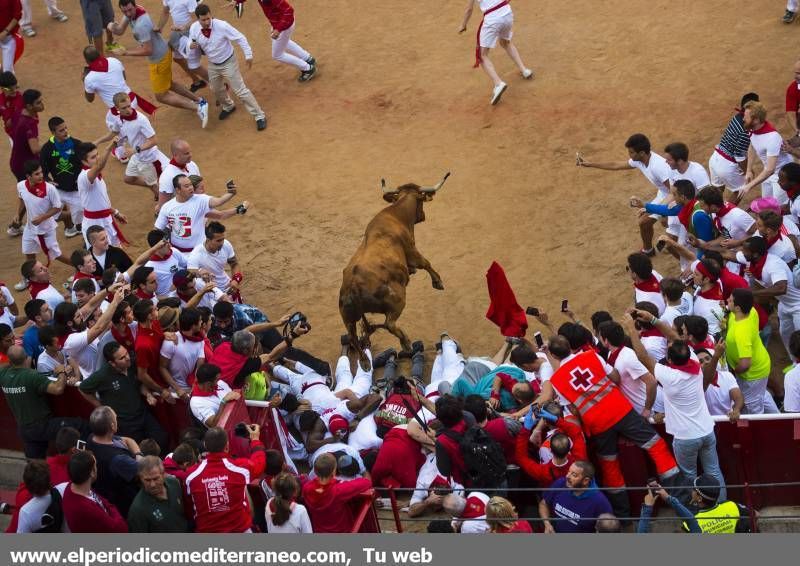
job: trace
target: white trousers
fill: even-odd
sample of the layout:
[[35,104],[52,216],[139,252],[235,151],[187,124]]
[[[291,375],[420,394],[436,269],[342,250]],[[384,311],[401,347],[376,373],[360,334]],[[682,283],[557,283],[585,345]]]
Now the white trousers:
[[[32,22],[32,12],[30,4],[30,0],[21,0],[22,8],[22,16],[19,23],[22,28],[30,27]],[[63,12],[58,8],[57,0],[44,0],[49,16],[54,17]]]
[[713,185],[720,186],[727,186],[729,190],[737,193],[746,182],[744,174],[738,164],[722,157],[718,152],[714,151],[711,156],[708,163],[709,167],[710,180]]
[[310,54],[306,51],[298,44],[291,40],[295,27],[295,22],[292,26],[280,33],[277,39],[272,39],[272,57],[277,61],[294,66],[302,71],[306,71],[310,69],[310,64],[305,61],[310,58]]
[[78,225],[82,223],[83,217],[83,209],[81,203],[80,196],[78,191],[66,191],[58,190],[59,196],[63,205],[68,205],[73,224]]
[[5,71],[14,72],[14,60],[16,52],[16,40],[10,36],[0,42],[0,49],[2,52],[2,70]]
[[787,0],[787,2],[786,9],[793,12],[797,12],[798,10],[798,6],[800,2],[799,0]]
[[[341,391],[348,388],[360,398],[368,394],[372,385],[373,379],[373,370],[365,371],[361,368],[360,364],[356,364],[358,368],[354,377],[350,367],[350,359],[346,356],[342,356],[338,359],[335,371],[336,384],[334,389],[334,393]],[[365,352],[370,361],[370,368],[372,368],[372,359],[371,352],[367,349]]]
[[442,351],[436,355],[432,368],[430,386],[435,390],[440,381],[446,381],[452,384],[463,372],[465,361],[463,355],[458,353],[456,343],[450,338],[442,340]]

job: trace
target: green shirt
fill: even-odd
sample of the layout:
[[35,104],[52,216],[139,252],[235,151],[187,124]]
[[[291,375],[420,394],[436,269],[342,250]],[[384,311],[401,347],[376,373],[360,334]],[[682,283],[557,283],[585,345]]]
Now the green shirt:
[[14,368],[9,366],[0,370],[0,386],[5,394],[6,400],[19,426],[22,427],[47,421],[52,415],[46,395],[48,385],[52,382],[46,376],[28,368]]
[[770,357],[759,335],[759,318],[755,308],[752,308],[746,319],[736,321],[734,313],[729,314],[727,325],[726,342],[726,358],[732,372],[742,358],[751,358],[751,363],[750,367],[746,372],[735,375],[739,378],[750,381],[765,378],[769,376],[771,365]]
[[162,500],[155,498],[142,489],[138,493],[131,504],[127,518],[130,532],[188,532],[188,523],[184,513],[181,485],[178,479],[170,475],[165,475],[165,482],[167,493],[167,500]]
[[136,376],[136,369],[132,364],[126,375],[119,373],[105,362],[100,368],[80,383],[79,387],[82,392],[89,394],[97,393],[101,403],[112,408],[121,420],[129,420],[141,416],[145,409],[145,403],[140,391],[140,383]]

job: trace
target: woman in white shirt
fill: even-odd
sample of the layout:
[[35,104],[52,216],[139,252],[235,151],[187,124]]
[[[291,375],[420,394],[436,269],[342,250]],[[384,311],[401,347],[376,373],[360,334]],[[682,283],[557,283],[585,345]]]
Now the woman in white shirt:
[[308,513],[305,506],[294,501],[300,492],[300,485],[295,475],[283,472],[274,478],[272,485],[275,496],[269,499],[266,505],[265,514],[268,533],[275,533],[304,534],[313,532]]

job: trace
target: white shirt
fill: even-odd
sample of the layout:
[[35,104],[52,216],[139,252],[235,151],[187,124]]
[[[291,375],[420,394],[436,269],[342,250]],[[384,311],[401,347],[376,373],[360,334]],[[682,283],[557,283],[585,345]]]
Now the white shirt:
[[[768,253],[767,258],[762,269],[762,274],[761,279],[755,279],[764,287],[771,287],[782,281],[787,281],[787,292],[776,297],[778,303],[786,309],[793,310],[800,309],[800,291],[794,286],[792,272],[788,265],[780,258],[772,253]],[[744,264],[748,264],[742,252],[737,252],[737,262]]]
[[784,381],[784,388],[785,392],[784,399],[784,410],[787,412],[791,412],[800,413],[800,365],[795,365],[789,372],[785,374]]
[[204,341],[197,342],[188,340],[179,332],[177,336],[178,343],[176,344],[169,340],[164,340],[160,352],[160,356],[169,360],[168,370],[178,385],[184,388],[189,388],[186,379],[194,370],[198,360],[204,358]]
[[676,317],[684,315],[677,306],[667,305],[664,310],[660,317],[659,316],[660,321],[664,322],[672,326]]
[[194,12],[197,6],[197,0],[162,0],[163,6],[168,8],[175,27],[179,27],[183,28],[187,24],[193,21]]
[[98,95],[106,106],[110,108],[114,107],[113,96],[120,92],[129,93],[131,90],[125,81],[123,64],[117,59],[113,57],[108,57],[108,72],[102,72],[90,71],[84,79],[84,84],[85,92]]
[[668,345],[666,338],[660,335],[655,336],[641,336],[640,339],[649,356],[655,360],[660,360],[666,357]]
[[720,324],[719,319],[725,316],[723,309],[720,305],[720,300],[714,299],[707,299],[701,296],[698,289],[695,296],[693,310],[694,315],[704,318],[708,324],[708,333],[713,336],[720,331]]
[[723,236],[731,239],[738,240],[745,239],[750,236],[748,232],[756,222],[753,217],[741,208],[735,207],[721,217],[717,217],[722,228],[721,232]]
[[[666,431],[677,439],[686,440],[701,438],[712,432],[714,428],[714,423],[707,407],[703,390],[703,377],[701,371],[693,375],[667,366],[659,363],[655,367],[655,377],[662,386],[664,401]],[[696,357],[692,354],[692,360],[697,361]]]
[[44,300],[51,308],[54,311],[56,307],[65,301],[64,297],[51,283],[49,286],[38,293],[34,298]]
[[[796,260],[797,258],[796,252],[792,243],[788,236],[781,234],[779,239],[772,244],[768,249],[768,252],[777,256],[785,262],[788,263]],[[758,231],[756,231],[754,235],[755,236],[765,237]]]
[[216,394],[209,396],[197,396],[193,395],[190,400],[189,406],[192,413],[196,419],[205,424],[207,420],[218,412],[223,398],[232,390],[225,382],[220,380],[217,384]]
[[[2,309],[2,311],[0,314],[0,323],[6,324],[13,329],[16,318],[10,311],[8,307]],[[10,306],[14,304],[15,302],[13,295],[8,288],[4,285],[0,285],[0,293],[2,293],[5,298],[7,305]]]
[[732,389],[738,389],[739,387],[735,378],[730,372],[722,370],[718,371],[717,385],[710,384],[705,391],[705,396],[706,404],[711,415],[727,415],[732,408],[733,404],[730,394]]
[[[206,307],[212,310],[216,303],[224,297],[225,293],[216,287],[209,292],[205,293],[197,305],[197,307]],[[196,291],[199,292],[205,287],[205,282],[199,278],[196,278],[194,283]],[[181,308],[186,308],[188,302],[181,298]],[[168,296],[178,296],[176,291],[171,291]]]
[[207,57],[209,62],[215,64],[222,64],[234,54],[232,42],[238,43],[244,54],[246,60],[253,59],[253,52],[245,36],[226,21],[213,18],[211,25],[211,33],[209,38],[202,34],[200,22],[196,21],[190,26],[189,35]]
[[88,179],[88,169],[84,169],[79,175],[77,181],[77,185],[82,208],[89,211],[98,211],[110,209],[113,210],[105,181],[102,177],[102,175],[98,175],[93,183],[90,183]]
[[751,131],[750,138],[751,146],[760,160],[766,166],[768,157],[777,157],[775,172],[773,175],[777,176],[778,170],[784,165],[793,161],[790,155],[785,152],[781,149],[783,140],[779,132],[774,130],[760,134]]
[[187,261],[187,269],[193,270],[204,269],[213,274],[215,283],[219,289],[227,289],[231,280],[225,269],[230,259],[235,257],[235,252],[233,247],[228,240],[224,240],[222,248],[217,252],[212,254],[205,248],[204,241],[199,244],[188,256]]
[[159,177],[159,192],[172,195],[175,191],[173,184],[174,177],[181,174],[187,175],[200,175],[200,169],[194,161],[191,161],[182,168],[171,163],[169,163],[163,167],[161,175]]
[[64,365],[66,362],[66,355],[64,355],[64,360],[60,360],[52,357],[46,351],[42,351],[39,355],[36,361],[36,369],[39,373],[46,374],[52,374],[58,365]]
[[[412,494],[409,504],[409,506],[422,502],[429,496],[430,487],[436,477],[440,475],[436,463],[435,454],[432,453],[427,455],[424,463],[419,470],[415,490]],[[445,478],[449,483],[455,493],[463,492],[463,486],[455,481],[451,478]]]
[[631,167],[639,170],[658,191],[657,197],[653,202],[663,202],[669,195],[668,189],[663,185],[670,182],[671,170],[665,159],[655,152],[651,152],[648,164],[646,165],[641,162],[629,159],[628,163]]
[[[660,291],[660,289],[653,291],[641,290],[634,282],[635,302],[649,302],[653,304],[658,308],[659,316],[664,310],[666,305],[663,296]],[[659,283],[662,279],[662,276],[653,269],[652,274]]]
[[[143,112],[136,111],[136,117],[132,120],[124,119],[120,116],[116,116],[115,119],[109,125],[113,131],[119,134],[121,144],[125,139],[131,148],[144,145],[145,141],[157,135],[149,120]],[[140,162],[149,163],[160,161],[161,153],[156,145],[147,149],[143,149],[137,154],[137,158]]]
[[19,198],[23,201],[26,211],[26,221],[25,230],[36,235],[46,235],[55,231],[57,227],[57,223],[53,215],[49,218],[37,225],[32,224],[33,219],[47,212],[53,208],[62,208],[62,203],[56,187],[49,182],[45,182],[45,195],[42,199],[30,192],[27,188],[27,181],[22,181],[17,184],[17,191]]
[[698,190],[710,184],[709,176],[704,167],[699,163],[690,161],[685,172],[681,173],[676,169],[671,170],[670,177],[671,184],[673,184],[679,180],[687,180],[691,181],[697,190]]
[[168,258],[160,260],[149,260],[145,265],[153,268],[157,278],[157,286],[156,295],[160,297],[168,295],[173,286],[172,281],[173,275],[180,269],[186,268],[186,257],[178,250],[172,248],[172,253]]
[[[503,17],[511,12],[511,6],[507,4],[507,5],[492,12],[484,17],[485,23],[490,23]],[[488,10],[501,3],[503,0],[479,0],[479,4],[480,10],[484,13]]]
[[202,194],[194,195],[185,202],[178,202],[177,198],[173,198],[162,205],[155,223],[155,227],[162,230],[171,226],[171,244],[181,250],[192,250],[203,242],[205,238],[205,218],[210,209],[211,196]]
[[643,376],[649,373],[647,369],[638,359],[634,351],[628,347],[622,347],[614,363],[614,367],[618,372],[620,376],[620,382],[619,386],[622,392],[633,406],[637,413],[641,413],[644,408],[646,400],[646,385],[639,379]]
[[75,332],[69,335],[66,340],[63,347],[64,353],[72,359],[76,360],[79,366],[83,379],[87,378],[96,370],[97,352],[97,339],[90,343],[88,341],[88,329],[81,332]]
[[303,534],[314,533],[306,507],[295,502],[291,502],[291,512],[286,522],[279,526],[274,525],[272,521],[271,505],[274,498],[270,498],[266,505],[265,512],[265,516],[267,527],[267,532],[272,533]]
[[[44,527],[42,523],[42,518],[52,501],[52,497],[49,491],[46,495],[34,497],[24,504],[19,511],[17,533],[32,533]],[[63,519],[62,528],[61,532],[65,532],[64,528],[67,519]]]

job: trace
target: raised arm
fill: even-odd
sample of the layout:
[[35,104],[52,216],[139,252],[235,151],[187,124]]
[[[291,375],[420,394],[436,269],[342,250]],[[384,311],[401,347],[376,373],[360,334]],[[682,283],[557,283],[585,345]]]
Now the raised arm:
[[635,352],[639,360],[647,369],[650,374],[654,375],[656,362],[647,352],[642,343],[639,337],[638,330],[636,329],[635,322],[631,315],[622,316],[620,322],[625,329],[630,338],[634,352]]

